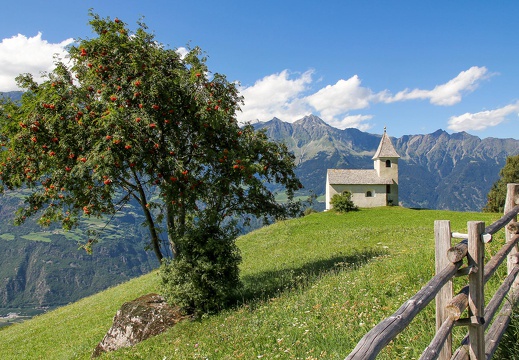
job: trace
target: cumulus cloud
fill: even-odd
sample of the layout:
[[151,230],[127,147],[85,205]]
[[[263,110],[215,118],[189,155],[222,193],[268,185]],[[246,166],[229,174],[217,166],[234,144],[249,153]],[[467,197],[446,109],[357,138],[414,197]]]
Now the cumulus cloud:
[[432,90],[418,89],[405,89],[393,95],[386,89],[376,93],[368,87],[362,86],[361,79],[356,75],[346,79],[341,79],[332,85],[327,85],[312,93],[314,71],[308,71],[302,74],[293,74],[287,70],[267,76],[259,80],[252,86],[239,88],[245,103],[237,119],[242,122],[258,120],[263,121],[269,120],[273,117],[277,117],[285,121],[293,122],[308,114],[312,113],[320,117],[329,124],[338,128],[354,127],[365,131],[371,127],[369,121],[374,117],[369,114],[351,114],[352,110],[356,112],[367,109],[373,104],[427,99],[431,104],[441,106],[451,106],[461,101],[464,94],[475,90],[481,81],[489,77],[488,70],[484,67],[474,66],[465,71],[460,72],[456,77],[443,84],[437,85]]
[[455,131],[483,130],[489,127],[495,126],[505,121],[508,115],[519,112],[519,101],[517,102],[497,109],[478,112],[476,113],[466,113],[459,116],[454,116],[449,119],[448,124],[448,129]]
[[488,78],[488,70],[484,67],[473,66],[469,69],[461,72],[454,78],[444,84],[438,85],[432,90],[413,89],[413,90],[406,89],[397,93],[393,96],[389,96],[387,92],[381,93],[380,101],[388,103],[392,102],[419,99],[428,99],[433,105],[450,106],[460,102],[462,98],[462,93],[470,92],[476,89],[481,80]]
[[3,39],[0,43],[0,91],[11,91],[18,90],[15,80],[15,77],[23,73],[31,73],[36,81],[40,80],[40,73],[51,71],[54,66],[54,55],[64,58],[66,53],[65,47],[73,43],[73,39],[67,39],[59,43],[50,43],[42,39],[42,34],[38,33],[35,37],[29,37],[19,34],[10,38]]
[[288,70],[283,70],[282,72],[267,76],[257,81],[251,87],[240,87],[240,92],[245,100],[245,104],[242,108],[242,112],[238,114],[238,120],[244,122],[257,120],[264,121],[269,120],[273,117],[277,117],[286,121],[294,121],[308,114],[307,108],[301,96],[307,89],[307,87],[312,81],[313,70],[307,71],[292,78]]
[[334,85],[329,85],[321,89],[315,93],[305,98],[305,101],[323,116],[328,118],[332,118],[350,110],[361,109],[368,108],[372,94],[370,89],[362,87],[360,79],[356,75],[347,80],[340,80]]

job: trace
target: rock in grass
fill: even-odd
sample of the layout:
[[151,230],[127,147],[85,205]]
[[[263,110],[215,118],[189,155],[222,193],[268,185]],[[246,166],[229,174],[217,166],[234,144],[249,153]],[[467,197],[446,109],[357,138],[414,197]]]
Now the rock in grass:
[[130,347],[152,336],[160,334],[180,321],[189,317],[182,314],[179,308],[171,307],[167,303],[163,297],[157,294],[148,294],[129,302],[123,304],[114,317],[113,324],[101,342],[97,345],[92,354],[92,358],[99,356],[104,352],[113,351],[123,347]]

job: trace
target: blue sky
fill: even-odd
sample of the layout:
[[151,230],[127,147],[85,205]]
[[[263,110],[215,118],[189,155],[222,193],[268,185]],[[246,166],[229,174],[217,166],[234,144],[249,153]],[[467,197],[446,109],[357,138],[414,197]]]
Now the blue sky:
[[367,132],[381,134],[385,125],[390,136],[431,133],[441,128],[451,133],[462,131],[481,137],[519,138],[519,93],[519,1],[348,1],[270,1],[203,1],[199,0],[181,1],[82,1],[9,1],[2,5],[0,16],[0,91],[16,90],[13,77],[27,71],[36,75],[52,66],[52,54],[60,52],[76,38],[94,37],[88,24],[88,8],[102,16],[121,19],[133,30],[141,17],[160,43],[180,49],[188,44],[201,47],[209,57],[208,65],[211,71],[225,74],[229,80],[239,82],[245,103],[239,116],[240,121],[266,121],[274,117],[291,122],[313,113],[337,128],[355,127]]

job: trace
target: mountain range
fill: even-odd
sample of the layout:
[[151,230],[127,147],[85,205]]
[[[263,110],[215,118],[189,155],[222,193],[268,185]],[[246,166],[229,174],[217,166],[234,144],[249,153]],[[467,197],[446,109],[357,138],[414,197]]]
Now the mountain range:
[[[104,219],[85,219],[80,228],[66,232],[57,227],[42,228],[30,218],[21,226],[13,226],[13,216],[21,201],[21,192],[3,193],[0,200],[0,316],[12,312],[11,308],[42,308],[63,305],[146,273],[158,267],[159,264],[152,251],[146,251],[148,234],[146,228],[141,226],[144,216],[137,213],[137,207],[128,204],[124,212],[117,215],[108,222]],[[97,229],[100,235],[100,241],[95,246],[91,255],[78,247],[87,241],[86,233],[88,229]]]
[[[391,138],[395,148],[401,157],[399,161],[399,198],[401,206],[413,208],[426,208],[459,211],[480,211],[486,203],[486,196],[494,182],[498,179],[500,169],[504,166],[507,156],[519,154],[519,140],[490,138],[481,139],[465,132],[450,134],[442,130],[438,130],[433,133],[422,135],[406,135],[399,138]],[[292,123],[285,122],[277,118],[264,122],[254,123],[255,129],[264,129],[272,140],[284,142],[295,155],[297,164],[297,173],[305,188],[319,196],[324,195],[326,174],[327,169],[373,169],[373,157],[381,138],[381,134],[372,134],[351,128],[342,130],[332,127],[315,115],[310,115]]]

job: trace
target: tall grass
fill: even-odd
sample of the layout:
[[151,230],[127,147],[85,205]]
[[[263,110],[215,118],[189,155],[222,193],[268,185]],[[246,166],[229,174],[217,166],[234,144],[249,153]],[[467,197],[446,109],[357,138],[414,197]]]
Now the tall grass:
[[[451,220],[452,231],[466,232],[466,222],[472,220],[484,220],[488,226],[499,214],[462,213],[389,207],[372,209],[340,215],[331,212],[311,214],[303,218],[280,222],[241,237],[238,242],[243,258],[241,274],[244,285],[242,297],[232,309],[224,309],[217,315],[178,324],[173,328],[134,347],[103,355],[104,359],[343,359],[370,328],[392,313],[434,275],[434,220]],[[26,322],[0,330],[0,359],[88,359],[92,350],[110,326],[113,315],[122,303],[157,289],[159,280],[156,273],[152,273]],[[408,328],[384,349],[379,359],[417,359],[434,334],[434,309],[430,305]],[[498,237],[487,251],[489,257],[504,240]],[[458,340],[465,333],[461,328],[455,335]],[[460,279],[455,286],[462,286]]]

